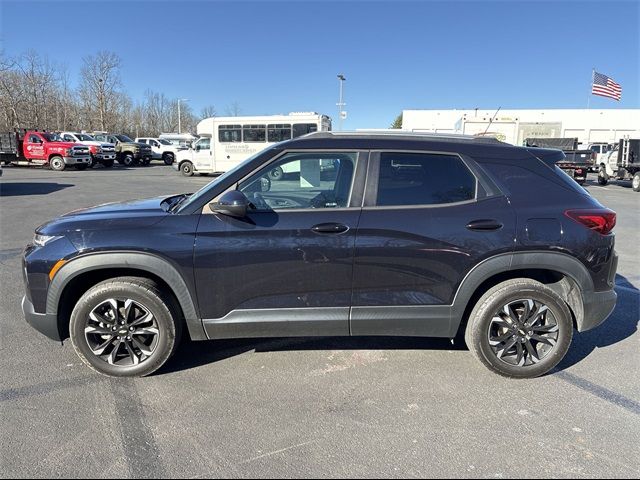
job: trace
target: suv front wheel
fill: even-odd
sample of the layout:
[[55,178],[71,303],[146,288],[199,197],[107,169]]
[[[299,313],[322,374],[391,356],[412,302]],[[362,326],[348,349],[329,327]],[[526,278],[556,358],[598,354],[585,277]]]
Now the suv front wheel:
[[160,289],[156,283],[146,278],[130,277],[119,277],[102,282],[89,289],[78,301],[72,313],[70,323],[70,337],[76,353],[91,368],[104,375],[120,377],[136,377],[149,375],[162,366],[173,354],[179,342],[181,334],[181,325],[175,304],[171,297]]
[[545,285],[532,279],[521,278],[506,281],[495,286],[485,293],[476,304],[470,316],[465,335],[466,344],[475,357],[490,369],[503,376],[514,378],[532,378],[545,374],[556,366],[565,356],[570,346],[573,334],[573,323],[571,314],[565,301]]

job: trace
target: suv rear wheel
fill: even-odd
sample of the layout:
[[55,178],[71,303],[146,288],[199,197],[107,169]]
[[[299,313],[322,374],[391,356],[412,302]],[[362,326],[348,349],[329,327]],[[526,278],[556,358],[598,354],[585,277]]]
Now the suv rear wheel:
[[179,343],[181,330],[177,308],[172,298],[160,289],[156,283],[146,278],[130,277],[118,277],[98,284],[87,291],[77,303],[72,313],[70,323],[70,337],[76,353],[91,368],[104,375],[122,377],[146,376],[157,370],[171,357]]
[[557,294],[543,284],[534,280],[523,278],[503,282],[489,290],[479,299],[470,316],[465,335],[467,346],[477,359],[490,369],[503,376],[514,378],[532,378],[545,374],[556,366],[568,351],[573,336],[573,323],[571,314],[567,305]]

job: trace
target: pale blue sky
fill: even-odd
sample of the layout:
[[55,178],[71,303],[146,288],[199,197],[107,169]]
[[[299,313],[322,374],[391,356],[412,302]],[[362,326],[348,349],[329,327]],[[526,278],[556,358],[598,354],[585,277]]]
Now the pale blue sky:
[[187,98],[196,113],[206,105],[215,105],[219,114],[236,101],[243,114],[273,114],[294,111],[317,111],[337,118],[338,73],[345,73],[345,99],[349,116],[344,128],[386,128],[401,110],[412,108],[585,108],[588,101],[592,66],[615,79],[623,88],[622,102],[592,96],[591,108],[640,108],[639,77],[640,41],[638,31],[639,1],[438,2],[426,1],[329,2],[325,1],[270,2],[177,1],[47,2],[2,0],[1,45],[6,55],[16,55],[31,47],[68,66],[72,79],[76,79],[84,56],[103,50],[113,51],[122,58],[122,81],[133,100],[140,100],[148,87],[174,98]]

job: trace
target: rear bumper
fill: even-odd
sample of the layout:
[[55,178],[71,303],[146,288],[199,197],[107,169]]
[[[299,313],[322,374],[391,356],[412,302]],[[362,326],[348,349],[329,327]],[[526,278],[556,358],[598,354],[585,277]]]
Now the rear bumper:
[[62,339],[58,328],[56,315],[36,313],[33,305],[29,299],[24,295],[22,302],[22,309],[27,323],[35,329],[49,338],[54,340],[61,341]]
[[592,292],[587,296],[583,295],[583,301],[584,315],[581,324],[578,325],[578,332],[584,332],[593,329],[599,326],[608,318],[615,308],[617,300],[617,294],[613,289],[602,292]]

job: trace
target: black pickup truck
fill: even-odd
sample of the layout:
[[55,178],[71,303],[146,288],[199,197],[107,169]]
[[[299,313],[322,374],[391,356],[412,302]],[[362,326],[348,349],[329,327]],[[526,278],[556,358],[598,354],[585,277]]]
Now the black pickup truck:
[[575,180],[578,184],[582,185],[585,183],[588,172],[593,163],[595,153],[589,149],[578,150],[578,138],[527,138],[525,141],[527,147],[552,148],[562,150],[565,155],[565,159],[556,163],[561,169]]

